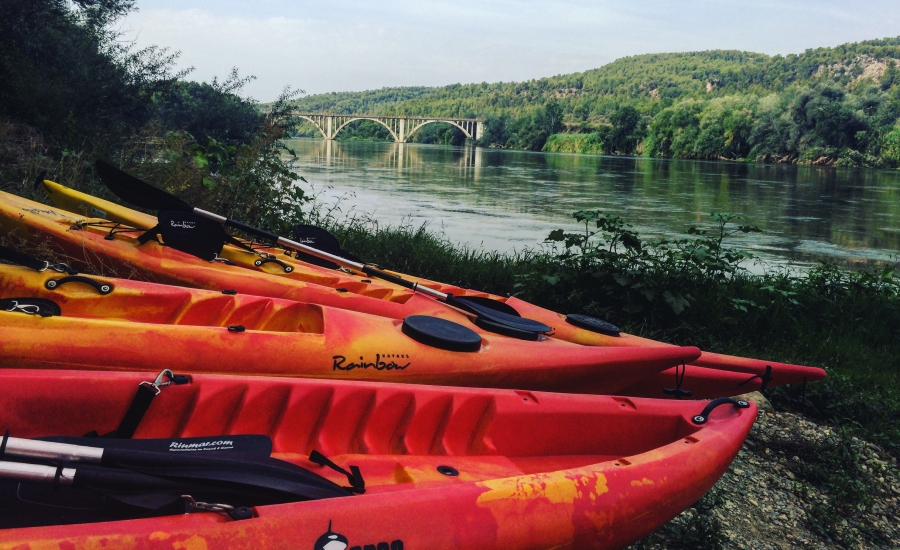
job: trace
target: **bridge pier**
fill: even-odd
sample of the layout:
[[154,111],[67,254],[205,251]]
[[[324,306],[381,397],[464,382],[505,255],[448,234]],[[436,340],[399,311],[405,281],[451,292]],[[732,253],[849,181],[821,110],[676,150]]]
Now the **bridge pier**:
[[468,138],[479,139],[483,136],[484,122],[476,119],[421,117],[355,115],[320,114],[312,113],[292,113],[297,117],[307,120],[314,124],[326,140],[334,140],[341,130],[350,123],[357,120],[370,120],[381,124],[386,127],[396,143],[405,143],[418,129],[427,124],[441,122],[448,123],[459,128]]

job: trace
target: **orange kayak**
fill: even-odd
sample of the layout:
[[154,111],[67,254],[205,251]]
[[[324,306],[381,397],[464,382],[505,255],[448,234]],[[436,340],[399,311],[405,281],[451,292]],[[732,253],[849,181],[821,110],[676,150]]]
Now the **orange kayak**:
[[[503,297],[385,270],[390,274],[417,282],[421,285],[456,296],[485,298],[508,306],[522,316],[539,321],[553,328],[552,337],[584,345],[641,347],[670,345],[625,333],[606,333],[586,329],[571,322],[576,316],[559,314],[514,297]],[[693,362],[694,366],[749,374],[771,386],[824,379],[826,373],[823,369],[703,351],[700,357]],[[155,217],[66,187],[46,179],[42,186],[56,206],[88,217],[101,218],[138,228],[149,229],[157,223]],[[295,260],[282,249],[259,247],[259,249],[290,268],[291,272],[287,273],[274,262],[268,262],[267,272],[330,286],[340,286],[347,281],[334,281],[335,271]],[[237,264],[253,268],[260,259],[251,257],[234,246],[226,246],[222,255]],[[404,288],[379,279],[371,283],[397,291]],[[696,396],[708,396],[701,383],[694,385]],[[368,276],[360,273],[350,275],[366,281]],[[698,370],[684,380],[699,379]],[[668,378],[673,378],[676,373],[670,372]]]
[[[0,200],[0,225],[24,228],[44,234],[76,261],[96,264],[99,258],[128,272],[140,271],[143,277],[162,282],[214,289],[234,288],[246,293],[274,296],[316,303],[398,319],[415,314],[438,316],[459,321],[463,314],[432,299],[398,286],[342,271],[328,269],[297,261],[278,250],[269,248],[265,258],[230,246],[225,247],[221,255],[234,265],[211,263],[153,242],[138,246],[135,236],[138,232],[122,233],[118,223],[145,229],[156,222],[153,217],[45,180],[44,187],[54,201],[74,211],[104,217],[77,224],[82,219],[78,214],[56,211],[51,214],[41,212],[40,205],[12,195],[1,195],[11,205],[5,208]],[[707,370],[691,369],[682,386],[698,398],[737,394],[771,386],[820,380],[826,376],[822,369],[703,352],[690,366],[739,373],[735,376],[721,375],[712,388],[701,378]],[[504,298],[423,280],[424,285],[458,296],[487,298],[504,303],[525,317],[537,320],[555,328],[552,337],[585,345],[625,347],[662,347],[668,344],[623,333],[615,336],[585,330],[566,321],[567,317],[514,298]],[[642,389],[641,395],[665,397],[657,383]],[[661,380],[674,380],[676,372],[667,373]],[[687,384],[697,379],[696,390]],[[667,382],[666,388],[676,388]]]
[[[707,403],[501,390],[431,387],[382,383],[197,375],[162,389],[139,422],[136,439],[211,436],[226,442],[237,434],[267,434],[273,442],[273,457],[304,467],[342,486],[347,478],[309,459],[313,449],[322,452],[339,467],[357,466],[366,484],[365,494],[253,507],[251,518],[235,520],[214,511],[104,522],[22,528],[11,525],[15,514],[3,514],[0,549],[139,549],[212,548],[328,549],[369,548],[393,550],[502,548],[508,550],[556,548],[587,549],[621,548],[655,530],[697,500],[717,481],[734,459],[756,416],[755,405],[728,400],[711,409]],[[153,381],[155,374],[118,372],[95,377],[72,371],[0,371],[0,412],[13,437],[73,436],[116,429],[142,381]],[[16,501],[5,503],[6,509],[15,511]]]
[[696,348],[605,348],[582,346],[549,338],[527,342],[490,333],[480,334],[454,322],[432,317],[413,316],[401,321],[341,309],[274,298],[216,292],[122,279],[91,277],[0,264],[0,367],[106,370],[152,370],[162,365],[178,371],[308,377],[592,393],[615,393],[677,363],[688,362],[700,355]]

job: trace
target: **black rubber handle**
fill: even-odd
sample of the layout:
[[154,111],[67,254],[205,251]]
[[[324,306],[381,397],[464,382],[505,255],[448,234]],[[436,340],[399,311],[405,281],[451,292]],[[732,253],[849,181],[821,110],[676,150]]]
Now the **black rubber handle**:
[[280,260],[273,258],[266,258],[264,259],[259,259],[254,262],[254,266],[260,267],[268,263],[275,263],[283,268],[285,273],[289,273],[293,271],[293,267],[288,265]]
[[707,405],[700,414],[693,417],[692,420],[695,424],[701,425],[707,422],[710,413],[717,407],[723,404],[731,404],[739,408],[749,408],[749,402],[742,400],[737,400],[727,397],[722,397],[711,401]]
[[68,276],[57,279],[50,279],[45,283],[45,287],[50,290],[56,290],[62,285],[75,282],[87,284],[95,288],[101,295],[107,295],[111,293],[114,287],[108,283],[101,283],[90,278],[78,275],[74,275],[72,276]]

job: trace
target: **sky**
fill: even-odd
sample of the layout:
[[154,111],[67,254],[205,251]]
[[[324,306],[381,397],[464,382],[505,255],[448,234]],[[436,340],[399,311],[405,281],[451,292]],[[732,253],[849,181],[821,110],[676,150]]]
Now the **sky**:
[[119,22],[122,38],[141,47],[155,45],[181,52],[177,66],[195,68],[187,78],[200,81],[227,77],[233,67],[257,78],[246,86],[244,94],[265,102],[274,100],[286,86],[310,93],[363,90],[399,86],[438,86],[456,83],[519,81],[593,69],[622,57],[648,53],[733,49],[775,54],[801,53],[805,49],[900,35],[900,3],[896,0],[505,0],[315,0],[138,0],[138,10]]

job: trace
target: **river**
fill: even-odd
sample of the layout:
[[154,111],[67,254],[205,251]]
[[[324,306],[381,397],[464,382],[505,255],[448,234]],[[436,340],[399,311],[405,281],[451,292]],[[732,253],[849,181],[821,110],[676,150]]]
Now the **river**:
[[414,144],[332,141],[300,139],[286,142],[298,154],[297,170],[309,183],[299,183],[326,204],[338,204],[337,217],[359,216],[387,225],[427,223],[432,230],[444,233],[452,243],[504,252],[538,247],[552,229],[579,229],[571,215],[573,211],[598,209],[621,216],[645,238],[683,237],[690,226],[710,226],[710,212],[740,213],[745,221],[762,229],[762,234],[737,235],[728,241],[755,254],[767,265],[808,266],[822,259],[858,265],[900,262],[900,171],[785,165],[772,165],[541,153]]

